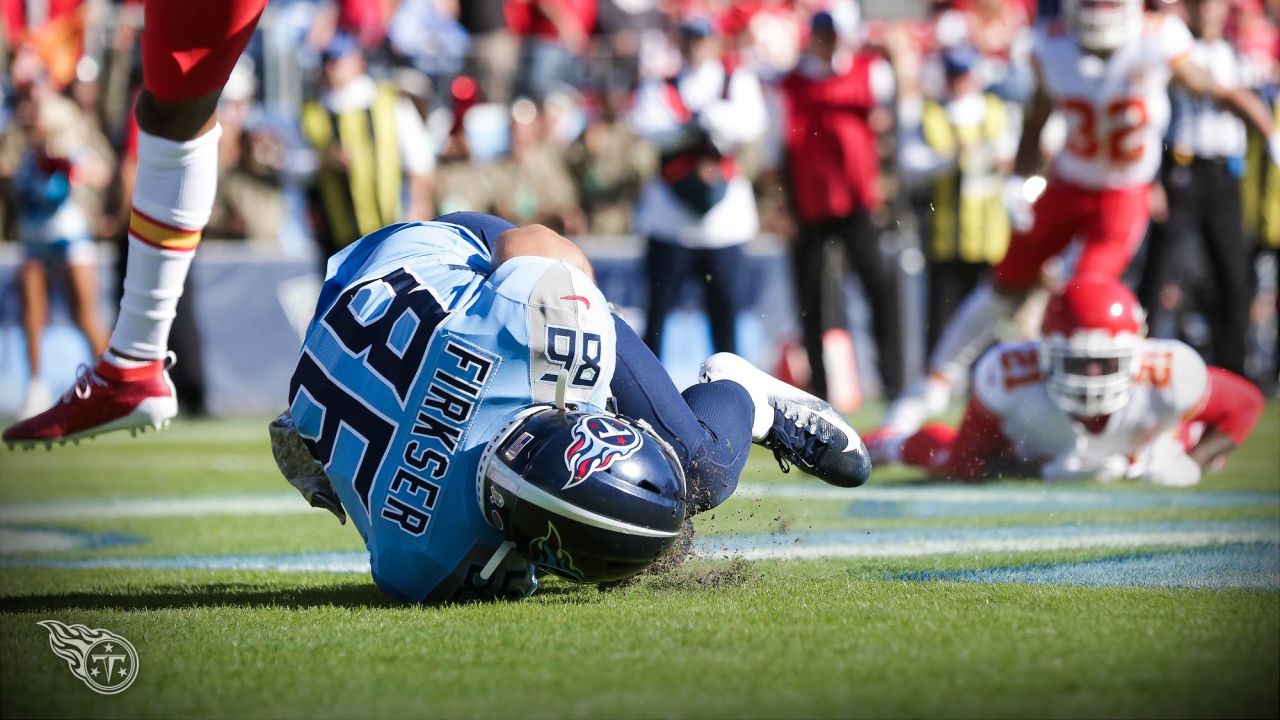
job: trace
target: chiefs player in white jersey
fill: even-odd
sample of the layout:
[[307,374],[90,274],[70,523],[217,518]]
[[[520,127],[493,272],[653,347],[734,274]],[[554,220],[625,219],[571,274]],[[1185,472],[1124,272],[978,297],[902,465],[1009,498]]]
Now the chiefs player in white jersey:
[[1076,278],[1050,300],[1043,324],[1043,339],[1037,342],[995,345],[980,359],[975,370],[971,400],[958,430],[935,422],[907,435],[882,430],[867,439],[873,463],[900,461],[922,468],[937,476],[969,481],[1004,474],[1058,479],[1140,479],[1164,485],[1189,485],[1198,482],[1203,471],[1246,440],[1260,416],[1264,402],[1261,392],[1248,381],[1225,370],[1207,366],[1190,347],[1178,341],[1145,339],[1144,313],[1131,292],[1117,281],[1099,275]]
[[[1280,162],[1280,140],[1262,103],[1246,89],[1224,89],[1189,60],[1194,41],[1183,21],[1169,13],[1144,13],[1142,0],[1065,0],[1065,19],[1036,27],[1031,60],[1037,77],[1037,92],[1028,110],[1014,170],[1005,193],[1014,232],[1007,255],[957,310],[930,357],[928,377],[916,382],[890,409],[884,424],[899,431],[910,431],[945,408],[954,387],[963,379],[979,353],[993,341],[996,323],[1009,316],[1039,282],[1044,261],[1062,252],[1075,237],[1083,241],[1074,274],[1119,277],[1142,240],[1149,218],[1150,187],[1158,171],[1169,112],[1168,87],[1171,79],[1195,94],[1211,97],[1269,138],[1272,160]],[[1052,112],[1062,116],[1067,130],[1065,147],[1053,161],[1047,179],[1034,175],[1041,162],[1040,135]]]

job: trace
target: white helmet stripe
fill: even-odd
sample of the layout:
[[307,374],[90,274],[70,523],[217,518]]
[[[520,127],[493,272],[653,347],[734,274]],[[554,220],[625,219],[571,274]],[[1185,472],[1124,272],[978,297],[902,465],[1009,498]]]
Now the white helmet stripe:
[[495,458],[488,464],[488,479],[513,494],[521,500],[529,502],[548,511],[598,528],[630,535],[649,537],[673,537],[678,535],[679,531],[666,531],[653,529],[624,522],[595,513],[562,500],[536,486],[524,481],[516,472],[499,459]]

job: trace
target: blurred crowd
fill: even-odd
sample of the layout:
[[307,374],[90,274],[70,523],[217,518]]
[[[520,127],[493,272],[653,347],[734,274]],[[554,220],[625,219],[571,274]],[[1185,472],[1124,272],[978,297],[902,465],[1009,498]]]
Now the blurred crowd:
[[[662,321],[686,279],[703,278],[717,348],[733,349],[735,311],[743,306],[744,290],[716,280],[737,278],[744,243],[766,233],[790,243],[812,387],[826,395],[825,331],[842,326],[841,277],[856,270],[869,303],[887,393],[902,387],[900,295],[894,281],[905,249],[928,263],[930,339],[956,304],[1003,253],[1009,236],[999,191],[1016,149],[1022,105],[1034,90],[1028,57],[1031,26],[1058,13],[1054,0],[781,0],[272,0],[258,33],[222,94],[219,197],[205,237],[243,240],[270,251],[330,253],[385,223],[461,210],[492,211],[519,223],[541,222],[573,236],[646,237],[650,272],[649,343],[660,348]],[[3,106],[0,110],[0,217],[6,241],[55,232],[64,242],[123,241],[137,133],[130,111],[141,82],[141,2],[134,0],[3,0]],[[1190,0],[1221,3],[1220,32],[1239,61],[1239,81],[1276,101],[1279,3],[1256,0]],[[1267,214],[1264,182],[1245,182],[1245,248],[1280,243],[1280,210]],[[1174,312],[1192,291],[1176,267],[1160,267],[1147,301]],[[1187,6],[1175,0],[1150,9],[1188,15]],[[1064,141],[1050,129],[1042,142],[1048,156]]]

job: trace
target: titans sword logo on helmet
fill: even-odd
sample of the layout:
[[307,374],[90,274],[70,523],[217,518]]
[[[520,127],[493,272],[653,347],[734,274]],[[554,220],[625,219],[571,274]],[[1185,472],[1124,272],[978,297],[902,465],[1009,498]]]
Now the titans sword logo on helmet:
[[599,415],[589,415],[581,419],[572,430],[574,441],[566,450],[565,462],[572,475],[562,489],[567,489],[581,483],[595,471],[608,469],[615,461],[629,457],[643,445],[643,437],[627,424],[609,416]]

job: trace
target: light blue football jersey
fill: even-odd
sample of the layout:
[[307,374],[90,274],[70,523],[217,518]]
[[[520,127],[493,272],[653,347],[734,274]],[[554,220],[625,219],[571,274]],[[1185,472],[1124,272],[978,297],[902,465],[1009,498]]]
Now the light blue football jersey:
[[388,593],[402,599],[430,602],[485,597],[523,597],[537,587],[531,566],[511,552],[489,579],[480,580],[481,571],[502,543],[502,536],[483,519],[477,496],[477,468],[484,447],[522,407],[553,400],[560,372],[569,373],[568,401],[604,407],[614,369],[615,328],[604,298],[588,276],[563,262],[539,257],[515,258],[491,273],[491,249],[463,227],[440,221],[393,225],[369,235],[333,256],[291,385],[290,409],[298,430],[325,471],[370,552],[373,580]]

